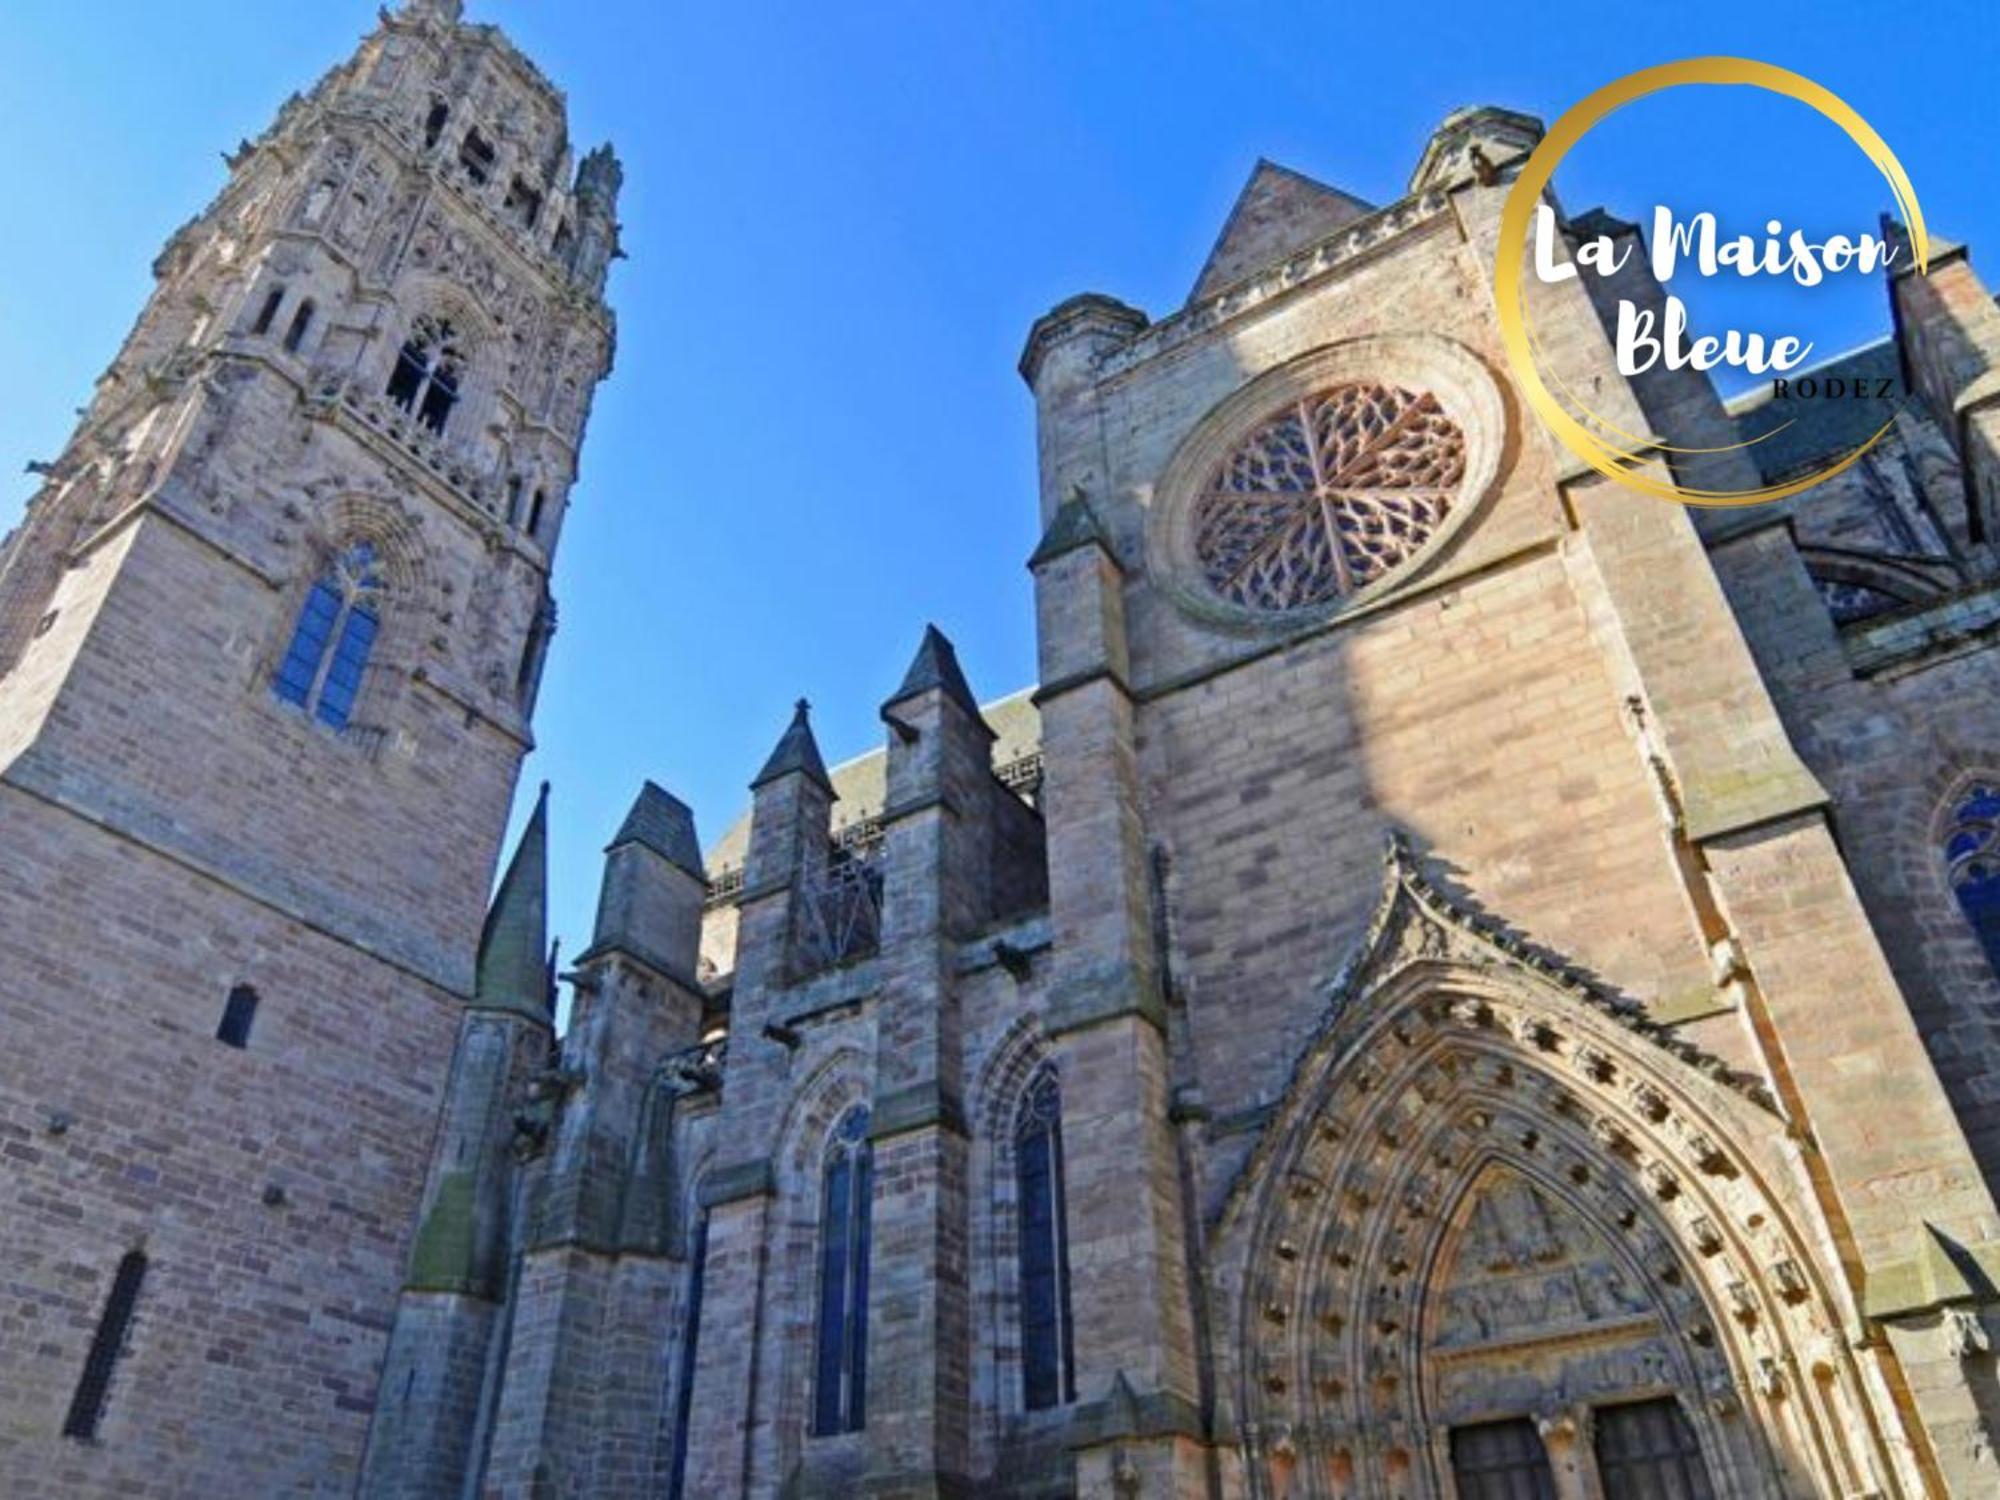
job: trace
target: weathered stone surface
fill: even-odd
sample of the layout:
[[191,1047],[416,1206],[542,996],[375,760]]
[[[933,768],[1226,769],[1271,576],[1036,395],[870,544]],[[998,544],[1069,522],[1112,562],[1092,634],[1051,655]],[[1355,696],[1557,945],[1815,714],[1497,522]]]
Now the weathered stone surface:
[[[161,256],[161,286],[0,566],[0,1149],[19,1186],[0,1225],[0,1488],[11,1494],[550,1496],[1444,1497],[1462,1429],[1500,1421],[1566,1497],[1600,1492],[1603,1432],[1643,1410],[1723,1494],[1992,1494],[2000,1256],[2000,984],[1953,891],[2000,858],[1992,624],[2000,617],[2000,424],[1991,402],[2000,315],[1960,252],[1890,284],[1901,338],[1820,373],[1893,382],[1892,432],[1862,464],[1776,509],[1694,516],[1603,483],[1551,444],[1506,378],[1487,274],[1507,175],[1539,127],[1504,109],[1457,110],[1423,150],[1409,198],[1381,209],[1261,164],[1187,305],[1159,321],[1089,294],[1037,321],[1023,358],[1039,440],[1038,688],[983,708],[935,627],[886,703],[881,751],[827,770],[802,705],[755,782],[750,815],[701,856],[687,808],[650,783],[616,835],[560,1050],[546,1019],[540,813],[481,922],[551,615],[545,578],[591,387],[610,358],[602,288],[621,169],[603,152],[568,174],[559,97],[498,35],[418,0],[234,162],[231,186]],[[1624,430],[1726,454],[1677,452],[1683,480],[1783,479],[1873,428],[1800,395],[1723,405],[1701,379],[1616,376],[1601,299],[1577,282],[1530,287],[1529,309],[1556,369]],[[355,537],[376,545],[387,603],[353,720],[338,732],[275,700],[269,684],[318,569]],[[467,366],[442,437],[379,400],[415,317],[451,317]],[[150,1265],[93,1440],[61,1431],[114,1267],[141,1246]],[[244,983],[262,996],[247,1050],[211,1040],[224,997]]]

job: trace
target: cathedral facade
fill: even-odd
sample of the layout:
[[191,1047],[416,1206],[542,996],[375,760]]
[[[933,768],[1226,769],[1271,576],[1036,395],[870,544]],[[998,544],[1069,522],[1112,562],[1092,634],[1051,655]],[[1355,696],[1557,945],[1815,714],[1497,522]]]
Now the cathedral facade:
[[[0,559],[0,1141],[9,1210],[0,1220],[0,1488],[9,1494],[1438,1500],[1993,1495],[2000,1406],[2000,712],[1991,644],[2000,621],[2000,312],[1959,246],[1883,279],[1895,333],[1775,395],[1725,403],[1694,373],[1617,374],[1601,293],[1659,300],[1644,281],[1532,285],[1532,312],[1560,379],[1686,481],[1782,482],[1890,428],[1860,462],[1789,501],[1701,513],[1638,496],[1570,459],[1523,402],[1502,353],[1490,277],[1502,201],[1540,126],[1495,107],[1454,112],[1386,206],[1260,163],[1183,305],[1156,316],[1086,293],[1037,320],[1020,359],[1040,440],[1036,686],[983,700],[934,626],[883,701],[880,750],[829,768],[802,702],[752,781],[748,815],[704,847],[687,806],[649,782],[608,844],[595,927],[556,1035],[542,799],[487,902],[554,612],[547,581],[593,386],[610,368],[618,165],[607,149],[573,160],[560,95],[508,41],[446,0],[412,0],[233,159],[223,194],[167,245],[154,295]],[[1571,240],[1638,231],[1596,209],[1564,217]]]

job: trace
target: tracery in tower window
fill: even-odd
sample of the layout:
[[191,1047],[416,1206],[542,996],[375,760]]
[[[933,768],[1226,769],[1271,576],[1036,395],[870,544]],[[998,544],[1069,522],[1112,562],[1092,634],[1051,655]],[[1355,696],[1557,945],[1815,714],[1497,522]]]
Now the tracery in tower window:
[[1222,600],[1257,611],[1282,612],[1328,603],[1372,583],[1420,551],[1458,502],[1467,467],[1467,439],[1434,394],[1389,384],[1355,381],[1324,388],[1273,413],[1253,429],[1222,461],[1193,507],[1192,536],[1195,559],[1207,584]]
[[414,411],[422,425],[441,435],[459,396],[463,358],[451,323],[426,316],[417,320],[399,353],[385,392],[390,400],[407,411]]

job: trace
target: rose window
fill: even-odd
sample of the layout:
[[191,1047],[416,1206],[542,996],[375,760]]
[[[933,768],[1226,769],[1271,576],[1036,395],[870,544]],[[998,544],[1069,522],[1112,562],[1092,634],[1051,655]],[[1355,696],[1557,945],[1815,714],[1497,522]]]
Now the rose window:
[[1465,436],[1433,395],[1391,385],[1349,382],[1322,390],[1265,419],[1224,459],[1193,507],[1193,551],[1207,583],[1227,602],[1263,611],[1285,611],[1327,603],[1371,584],[1422,549],[1456,502],[1467,468]]

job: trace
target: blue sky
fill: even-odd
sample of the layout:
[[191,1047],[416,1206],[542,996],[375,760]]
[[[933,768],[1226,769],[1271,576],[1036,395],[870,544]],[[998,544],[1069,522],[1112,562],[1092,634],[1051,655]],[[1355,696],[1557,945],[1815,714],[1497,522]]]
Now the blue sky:
[[[2000,56],[1988,7],[1973,4],[1628,6],[1204,4],[729,6],[470,0],[469,18],[500,23],[568,93],[579,147],[611,137],[627,162],[618,367],[599,397],[556,575],[562,614],[523,788],[553,779],[555,922],[572,954],[587,939],[601,847],[646,775],[688,798],[706,840],[721,833],[799,694],[808,695],[830,760],[879,744],[878,708],[931,619],[955,639],[977,692],[995,697],[1032,677],[1032,613],[1024,560],[1036,540],[1032,412],[1013,367],[1029,323],[1064,295],[1100,289],[1162,316],[1180,304],[1252,162],[1263,154],[1380,203],[1398,196],[1432,126],[1455,105],[1491,101],[1548,117],[1635,67],[1710,52],[1749,56],[1804,72],[1854,104],[1901,156],[1936,232],[2000,251],[1990,107]],[[13,175],[0,251],[0,529],[12,524],[31,490],[22,463],[52,456],[144,298],[152,255],[222,182],[219,153],[264,127],[283,98],[347,52],[373,21],[373,0],[251,7],[238,0],[13,1],[0,9],[0,127]],[[1837,134],[1799,107],[1739,90],[1695,89],[1634,105],[1590,138],[1557,179],[1566,206],[1712,208],[1738,229],[1775,215],[1818,232],[1869,229],[1887,197],[1879,178]],[[1697,319],[1814,334],[1827,355],[1887,327],[1880,285],[1858,283],[1807,299],[1757,286],[1691,292]]]

